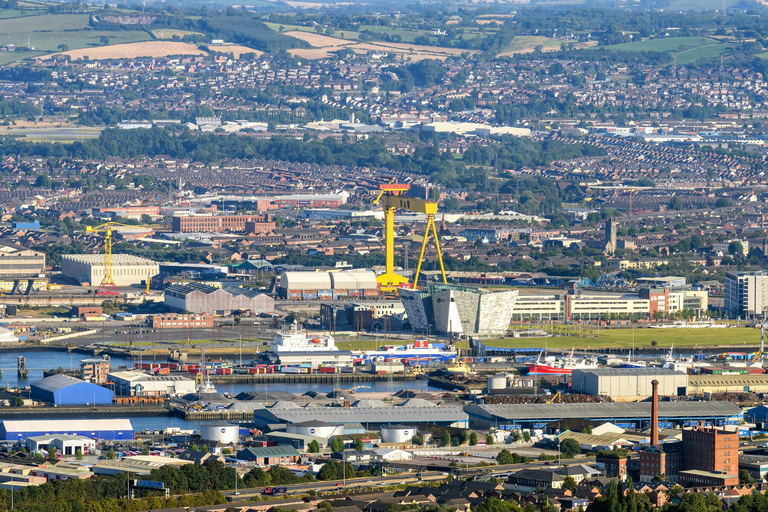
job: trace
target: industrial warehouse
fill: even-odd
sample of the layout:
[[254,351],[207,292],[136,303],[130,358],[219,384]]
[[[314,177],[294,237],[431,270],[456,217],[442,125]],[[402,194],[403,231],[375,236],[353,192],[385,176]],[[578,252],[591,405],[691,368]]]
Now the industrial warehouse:
[[348,298],[361,299],[368,297],[377,297],[379,293],[379,288],[376,281],[376,276],[374,272],[363,270],[337,271],[300,272],[288,271],[281,274],[276,289],[276,294],[278,298],[293,300],[336,299],[344,299]]
[[274,299],[265,293],[238,287],[218,288],[193,282],[188,284],[170,286],[164,290],[164,302],[167,308],[173,311],[213,315],[218,314],[229,315],[236,311],[244,312],[248,311],[253,314],[270,313],[274,311]]
[[[111,275],[116,286],[128,286],[135,285],[145,282],[159,273],[159,265],[154,261],[137,256],[126,254],[112,254],[111,259]],[[105,276],[105,256],[97,254],[68,254],[61,256],[62,275],[74,282],[89,286],[97,285],[102,282]]]
[[86,420],[72,419],[55,421],[47,420],[0,420],[0,440],[17,441],[31,437],[55,434],[65,434],[82,436],[102,440],[129,440],[134,438],[134,430],[130,420],[124,419],[92,419]]
[[[604,421],[631,425],[635,428],[643,428],[649,424],[651,409],[649,404],[640,402],[630,403],[573,403],[489,405],[471,405],[464,408],[469,417],[470,424],[477,428],[508,428],[513,425],[531,428],[564,419],[585,419],[595,421]],[[690,401],[692,402],[659,402],[659,419],[678,425],[682,425],[705,421],[720,424],[728,422],[739,422],[743,415],[742,409],[736,405],[728,402],[705,401],[707,402]]]
[[349,423],[361,423],[368,428],[373,428],[405,422],[416,425],[427,424],[464,428],[468,427],[468,416],[460,406],[435,406],[429,407],[411,407],[403,406],[366,408],[362,407],[344,408],[315,408],[305,409],[299,408],[277,409],[273,408],[254,410],[254,422],[260,429],[270,425],[282,423],[288,425],[310,421],[319,421],[332,425],[343,425]]
[[113,391],[101,386],[94,384],[63,374],[57,374],[31,383],[31,396],[35,400],[57,406],[62,405],[111,405],[113,400]]

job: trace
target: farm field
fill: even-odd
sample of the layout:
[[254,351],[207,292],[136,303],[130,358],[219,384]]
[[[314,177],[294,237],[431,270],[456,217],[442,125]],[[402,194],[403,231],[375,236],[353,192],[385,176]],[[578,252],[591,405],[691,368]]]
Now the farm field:
[[202,35],[202,33],[194,31],[175,29],[161,28],[163,29],[155,29],[151,30],[153,36],[158,39],[171,39],[175,36],[182,37],[186,35]]
[[[686,329],[682,328],[660,329],[638,328],[634,329],[634,346],[638,348],[666,348],[671,346],[682,347],[753,346],[760,344],[760,331],[757,329],[742,327],[712,329],[708,328]],[[600,329],[599,336],[596,328],[582,329],[580,338],[578,325],[554,327],[555,337],[543,338],[534,337],[487,341],[485,346],[516,347],[546,346],[551,349],[590,348],[631,348],[633,344],[633,329]],[[546,326],[546,331],[551,332],[551,326]],[[655,341],[656,345],[651,344]]]
[[[316,34],[315,28],[306,26],[283,24],[267,22],[266,25],[276,32],[279,32],[280,27],[283,26],[283,33],[290,31],[296,31]],[[359,32],[348,30],[337,30],[331,37],[338,37],[342,39],[358,39],[359,35]]]
[[415,61],[426,59],[435,59],[442,60],[451,56],[461,55],[463,52],[478,53],[475,51],[462,49],[438,47],[400,43],[373,42],[363,43],[356,43],[347,40],[344,44],[308,49],[294,49],[288,50],[291,55],[302,58],[311,59],[328,58],[332,52],[344,49],[348,49],[360,53],[378,52],[383,53],[395,53]]
[[243,54],[253,53],[256,57],[260,57],[264,52],[241,45],[230,44],[232,45],[225,45],[209,46],[210,51],[216,53],[232,54],[235,58],[239,58]]
[[673,54],[676,63],[681,65],[693,63],[699,60],[719,57],[723,53],[729,49],[734,45],[727,43],[720,43],[681,51]]
[[347,45],[353,43],[353,41],[314,33],[299,31],[289,31],[287,32],[283,32],[283,34],[306,42],[315,48],[335,47]]
[[[104,36],[109,37],[112,43],[125,43],[149,40],[151,35],[140,30],[111,31],[91,30],[88,26],[88,14],[58,14],[56,15],[41,15],[7,19],[0,19],[0,45],[13,44],[17,46],[26,46],[31,47],[38,51],[57,51],[59,44],[66,44],[69,48],[74,49],[101,45],[100,38]],[[14,60],[19,60],[31,55],[20,52]]]
[[635,52],[648,51],[662,52],[669,51],[680,51],[692,48],[696,48],[717,43],[718,41],[712,38],[695,36],[687,36],[685,37],[675,37],[652,39],[641,41],[604,46],[603,49],[621,51],[637,51]]
[[171,55],[206,55],[206,53],[195,45],[190,43],[165,41],[148,41],[135,43],[122,44],[72,50],[65,52],[52,55],[66,55],[74,60],[83,58],[87,56],[90,60],[98,60],[132,58],[145,57],[163,57]]
[[[570,41],[557,40],[543,36],[515,36],[508,46],[498,55],[502,56],[533,52],[537,46],[542,46],[542,52],[552,52],[559,51],[563,43]],[[589,44],[572,41],[581,47],[589,46]]]
[[46,54],[46,52],[0,52],[0,65],[4,65],[21,60],[35,57]]

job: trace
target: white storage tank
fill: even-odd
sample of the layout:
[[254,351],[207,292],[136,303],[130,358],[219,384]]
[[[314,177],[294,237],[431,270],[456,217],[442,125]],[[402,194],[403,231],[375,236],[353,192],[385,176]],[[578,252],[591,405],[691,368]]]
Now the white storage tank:
[[416,433],[416,428],[411,426],[401,425],[391,425],[381,427],[381,439],[383,443],[406,443],[410,442]]
[[344,431],[343,425],[336,425],[319,421],[307,421],[307,422],[288,424],[286,427],[286,431],[290,433],[327,438],[334,436],[343,435]]
[[205,441],[219,442],[223,444],[236,444],[239,440],[239,425],[237,425],[226,423],[210,423],[202,425],[201,430],[201,439]]
[[488,390],[495,390],[506,389],[508,380],[506,375],[500,374],[496,374],[498,375],[493,375],[488,377],[487,382],[487,386]]

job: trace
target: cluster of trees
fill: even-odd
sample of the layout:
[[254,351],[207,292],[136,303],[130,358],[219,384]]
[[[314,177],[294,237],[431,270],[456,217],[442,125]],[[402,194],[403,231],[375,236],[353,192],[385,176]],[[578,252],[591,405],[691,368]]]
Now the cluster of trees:
[[[165,467],[152,474],[151,479],[166,478],[168,484],[177,485],[172,489],[188,489],[199,494],[167,499],[137,489],[136,499],[128,500],[126,495],[128,486],[127,474],[104,476],[97,476],[84,480],[72,479],[23,488],[14,490],[14,510],[21,512],[49,512],[53,510],[57,512],[138,512],[165,508],[192,507],[225,503],[226,499],[218,490],[229,488],[228,484],[234,485],[234,469],[225,467],[220,463],[199,466],[189,465],[178,468]],[[11,510],[11,491],[3,489],[0,493],[0,509]],[[175,490],[171,493],[183,492]]]
[[243,476],[242,481],[246,487],[263,487],[274,485],[287,485],[313,481],[314,477],[310,474],[306,474],[301,478],[291,471],[281,466],[272,466],[266,471],[259,467],[255,467]]
[[68,157],[90,159],[113,157],[133,158],[145,156],[169,155],[175,158],[185,158],[205,162],[235,158],[258,158],[316,164],[382,168],[431,175],[434,183],[450,187],[477,186],[479,172],[476,166],[499,166],[505,168],[545,165],[556,159],[593,155],[595,151],[592,147],[553,141],[538,142],[511,137],[504,137],[500,143],[488,147],[472,146],[467,151],[464,162],[457,161],[448,153],[441,153],[435,145],[426,145],[410,155],[393,155],[387,151],[384,139],[377,137],[351,144],[328,139],[322,141],[275,137],[263,140],[233,135],[199,134],[187,131],[177,134],[170,130],[154,128],[147,130],[104,130],[99,138],[67,144],[51,143],[32,143],[14,139],[4,139],[0,145],[0,155],[38,156],[52,158]]
[[[654,508],[650,502],[646,494],[635,492],[631,478],[627,482],[625,488],[620,490],[619,485],[616,480],[612,480],[607,493],[604,495],[595,499],[587,508],[587,512],[651,512]],[[703,512],[703,508],[696,511]]]

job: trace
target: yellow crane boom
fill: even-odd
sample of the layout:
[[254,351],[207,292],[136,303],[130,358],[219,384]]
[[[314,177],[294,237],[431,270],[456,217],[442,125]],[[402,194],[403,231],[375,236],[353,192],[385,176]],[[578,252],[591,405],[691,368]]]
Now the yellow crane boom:
[[382,204],[385,220],[385,273],[377,277],[380,289],[385,292],[394,292],[397,288],[407,284],[407,279],[394,272],[394,213],[397,209],[427,214],[427,225],[423,239],[417,269],[414,277],[413,288],[417,287],[420,271],[422,265],[426,247],[431,231],[434,236],[438,260],[440,265],[443,282],[447,283],[438,236],[435,225],[434,216],[437,212],[438,204],[435,202],[402,195],[410,189],[410,184],[384,184],[379,186],[380,192],[373,204]]

